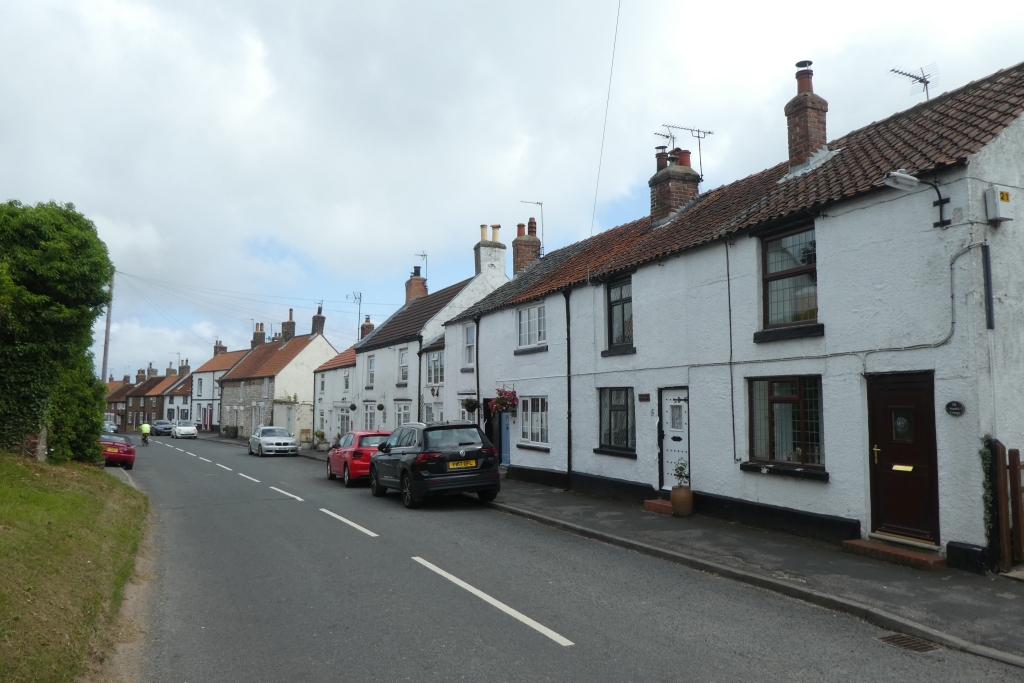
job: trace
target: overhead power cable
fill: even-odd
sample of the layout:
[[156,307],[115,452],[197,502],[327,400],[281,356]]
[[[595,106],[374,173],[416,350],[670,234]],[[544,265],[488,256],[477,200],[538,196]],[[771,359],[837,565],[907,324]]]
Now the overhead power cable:
[[621,9],[621,0],[618,0],[610,68],[602,132],[596,183],[595,184],[595,193],[593,205],[592,218],[590,234],[593,236],[594,225],[596,218],[596,210],[601,170],[603,159],[603,149],[605,144],[605,140],[612,82],[617,41],[617,34]]

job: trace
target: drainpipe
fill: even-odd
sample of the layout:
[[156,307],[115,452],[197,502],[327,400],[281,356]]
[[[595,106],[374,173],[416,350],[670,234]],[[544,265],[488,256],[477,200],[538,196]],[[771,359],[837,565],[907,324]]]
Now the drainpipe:
[[417,391],[416,395],[417,411],[417,421],[422,422],[421,398],[422,366],[422,334],[417,334],[417,341],[418,346],[417,355],[418,359],[417,374]]
[[480,390],[480,379],[481,369],[479,360],[480,342],[480,315],[474,318],[476,342],[475,349],[475,368],[476,392],[476,398],[478,405],[476,416],[478,428],[480,427],[482,412],[482,404]]
[[567,415],[567,490],[571,490],[572,458],[572,405],[571,364],[571,329],[570,306],[570,298],[571,290],[567,288],[562,291],[565,301],[566,329],[566,345]]

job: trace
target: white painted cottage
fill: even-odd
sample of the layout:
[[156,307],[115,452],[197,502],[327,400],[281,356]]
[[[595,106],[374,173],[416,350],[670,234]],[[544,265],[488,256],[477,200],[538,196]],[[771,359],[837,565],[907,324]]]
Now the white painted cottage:
[[686,151],[659,148],[651,187],[651,215],[551,253],[525,268],[517,264],[512,281],[447,324],[447,345],[454,345],[467,324],[475,325],[478,397],[486,400],[502,387],[516,390],[520,408],[507,420],[509,477],[634,498],[667,497],[674,462],[687,461],[698,510],[825,539],[872,537],[943,551],[950,541],[986,545],[981,439],[992,434],[1010,447],[1024,446],[1024,336],[1024,120],[1024,64],[1005,70],[826,143],[826,102],[812,91],[812,72],[805,65],[797,73],[798,94],[786,106],[790,159],[764,171],[703,193]]
[[[444,395],[446,375],[449,379],[460,374],[461,366],[449,362],[446,367],[443,324],[509,281],[505,268],[506,248],[499,240],[499,226],[495,225],[488,241],[486,227],[481,225],[481,239],[474,247],[474,276],[431,294],[427,292],[426,280],[417,266],[406,283],[406,303],[389,318],[363,336],[356,345],[354,366],[339,367],[331,382],[326,381],[332,373],[321,371],[324,375],[323,394],[318,396],[326,412],[330,407],[350,406],[347,421],[351,429],[378,429],[391,430],[410,420],[443,421],[457,416],[446,411]],[[331,424],[339,427],[343,418],[340,412],[335,412]],[[349,389],[343,389],[345,372],[350,372]]]
[[213,346],[213,357],[192,373],[191,396],[193,411],[192,416],[198,429],[219,432],[221,409],[221,397],[219,380],[247,354],[248,350],[229,351],[218,339]]

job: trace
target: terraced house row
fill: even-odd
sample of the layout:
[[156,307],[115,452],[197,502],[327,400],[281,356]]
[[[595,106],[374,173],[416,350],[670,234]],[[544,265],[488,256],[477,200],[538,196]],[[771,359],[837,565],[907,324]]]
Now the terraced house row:
[[[779,117],[779,134],[788,138],[789,157],[774,166],[722,187],[705,190],[686,150],[658,147],[650,183],[650,215],[541,256],[533,222],[520,226],[513,242],[513,278],[504,282],[504,245],[480,236],[475,277],[429,295],[414,273],[405,306],[348,350],[315,370],[315,417],[327,432],[374,427],[392,429],[407,420],[477,419],[501,449],[511,478],[636,499],[666,497],[677,462],[686,462],[698,510],[832,540],[871,537],[944,552],[952,541],[976,553],[987,543],[981,439],[992,435],[1011,447],[1023,446],[1024,216],[1019,215],[1024,175],[1024,66],[1017,65],[830,141],[826,134],[827,101],[814,92],[810,64],[800,64],[796,92]],[[499,390],[514,391],[518,403],[513,410],[491,411]]]

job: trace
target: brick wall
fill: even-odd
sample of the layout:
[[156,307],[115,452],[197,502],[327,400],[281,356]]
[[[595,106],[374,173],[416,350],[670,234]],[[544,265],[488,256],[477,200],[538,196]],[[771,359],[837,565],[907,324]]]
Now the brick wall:
[[264,396],[264,382],[262,378],[248,380],[225,382],[221,388],[221,414],[220,427],[238,426],[238,437],[248,437],[256,427],[261,425],[266,426],[273,426],[273,402],[275,379],[268,378],[266,394]]

